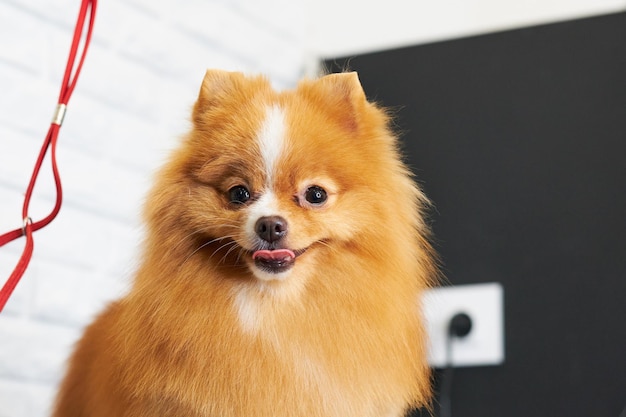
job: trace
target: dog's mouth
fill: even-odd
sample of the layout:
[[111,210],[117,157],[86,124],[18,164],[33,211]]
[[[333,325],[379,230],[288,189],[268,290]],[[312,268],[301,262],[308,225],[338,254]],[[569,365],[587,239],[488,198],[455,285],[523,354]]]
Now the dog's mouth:
[[296,250],[284,249],[267,249],[257,250],[252,253],[252,258],[256,266],[260,269],[266,272],[275,274],[287,271],[294,266],[297,257],[304,253],[307,249]]

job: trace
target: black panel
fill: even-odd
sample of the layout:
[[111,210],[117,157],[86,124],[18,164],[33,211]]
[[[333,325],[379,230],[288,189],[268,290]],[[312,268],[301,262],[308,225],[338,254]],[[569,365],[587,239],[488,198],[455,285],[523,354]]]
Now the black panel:
[[460,417],[618,416],[626,404],[626,18],[625,12],[573,21],[333,60],[326,63],[333,71],[347,67],[359,73],[368,97],[395,109],[409,162],[435,206],[431,219],[447,279],[454,284],[499,281],[505,289],[506,363],[502,366],[459,369],[455,375],[452,400],[453,414]]

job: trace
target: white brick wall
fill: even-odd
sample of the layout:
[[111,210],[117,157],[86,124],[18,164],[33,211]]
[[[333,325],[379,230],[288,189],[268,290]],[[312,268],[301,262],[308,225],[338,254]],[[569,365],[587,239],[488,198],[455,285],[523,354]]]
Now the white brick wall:
[[[141,234],[138,213],[152,173],[188,126],[188,115],[206,67],[266,73],[277,87],[290,87],[303,75],[307,61],[303,2],[286,0],[110,0],[99,2],[93,41],[61,131],[57,153],[66,197],[60,215],[51,225],[35,234],[34,260],[0,317],[0,417],[43,417],[47,414],[66,359],[81,330],[106,303],[125,291],[134,267],[134,256]],[[20,225],[22,199],[35,158],[46,133],[56,101],[80,0],[0,0],[0,234]],[[53,184],[47,165],[41,175],[30,213],[36,220],[47,214],[54,201]],[[24,242],[20,240],[0,249],[0,280],[2,285],[16,262]]]

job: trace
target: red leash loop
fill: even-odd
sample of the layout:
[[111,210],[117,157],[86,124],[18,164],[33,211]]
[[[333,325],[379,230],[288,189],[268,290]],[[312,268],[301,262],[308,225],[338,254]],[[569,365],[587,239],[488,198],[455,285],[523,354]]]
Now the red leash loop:
[[[56,147],[59,131],[62,124],[68,102],[73,92],[85,58],[91,39],[96,10],[97,0],[82,0],[63,80],[56,109],[49,129],[38,157],[25,195],[22,213],[23,224],[21,228],[16,229],[0,236],[0,247],[22,236],[26,236],[26,243],[22,254],[14,270],[0,291],[0,312],[1,312],[20,279],[23,275],[31,259],[34,246],[33,233],[49,224],[57,215],[61,207],[62,199],[62,188],[56,160]],[[44,219],[34,222],[28,215],[30,201],[39,172],[48,149],[51,151],[51,163],[56,189],[56,203],[51,212]],[[74,73],[73,69],[86,20],[89,13],[89,17],[87,30],[81,57]]]

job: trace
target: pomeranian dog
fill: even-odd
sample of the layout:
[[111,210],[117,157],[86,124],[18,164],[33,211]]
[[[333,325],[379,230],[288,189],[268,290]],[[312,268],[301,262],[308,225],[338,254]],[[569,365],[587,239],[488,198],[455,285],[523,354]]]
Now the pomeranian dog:
[[209,69],[192,112],[192,128],[161,171],[145,205],[146,239],[133,286],[125,297],[109,306],[86,330],[73,355],[56,402],[54,417],[323,417],[395,417],[404,415],[410,407],[429,405],[431,383],[419,297],[437,272],[423,214],[427,202],[401,159],[388,114],[367,100],[356,73],[333,74],[300,82],[294,90],[276,92],[265,78]]

